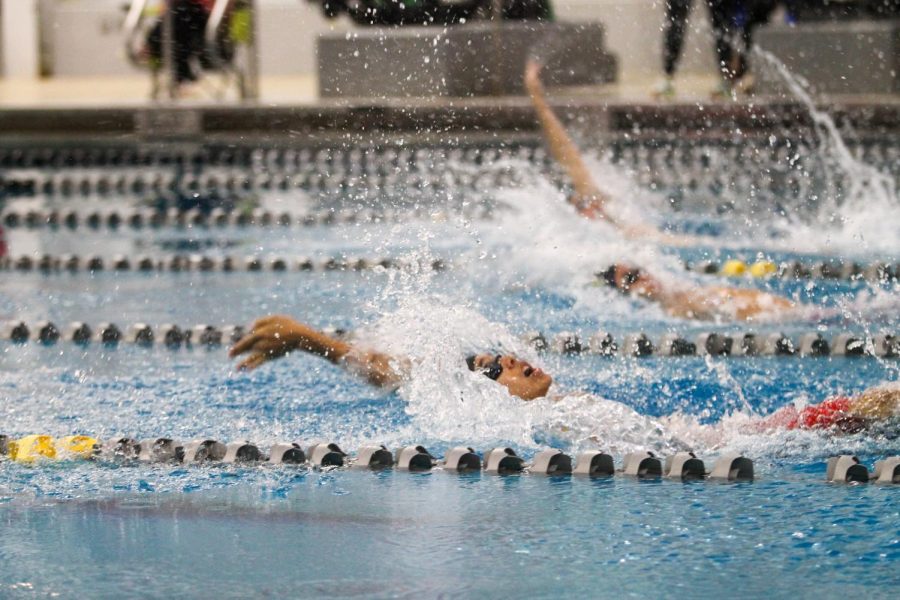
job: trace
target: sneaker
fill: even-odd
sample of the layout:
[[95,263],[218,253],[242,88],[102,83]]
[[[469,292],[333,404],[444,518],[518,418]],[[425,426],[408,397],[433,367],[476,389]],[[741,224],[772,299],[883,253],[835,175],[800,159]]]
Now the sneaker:
[[672,78],[668,76],[665,76],[653,86],[651,93],[654,98],[661,99],[669,99],[675,97],[675,91]]
[[207,98],[207,95],[201,83],[196,81],[186,81],[177,85],[174,92],[174,98],[178,100],[201,100]]
[[719,84],[718,88],[711,92],[711,98],[714,100],[725,101],[729,100],[733,101],[737,100],[736,90],[732,82],[723,80]]
[[744,96],[753,96],[755,93],[755,78],[752,73],[747,73],[737,81],[735,85],[735,88],[738,93]]

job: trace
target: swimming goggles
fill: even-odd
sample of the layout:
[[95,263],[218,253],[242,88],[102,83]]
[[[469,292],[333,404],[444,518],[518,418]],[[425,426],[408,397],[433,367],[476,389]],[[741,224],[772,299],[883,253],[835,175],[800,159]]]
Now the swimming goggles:
[[467,357],[466,361],[470,370],[474,371],[478,371],[482,373],[487,377],[495,381],[500,377],[503,372],[503,368],[500,363],[501,355],[499,354],[495,356],[493,361],[479,368],[475,364],[475,356]]
[[612,265],[602,273],[602,278],[607,285],[623,293],[628,293],[632,285],[639,279],[642,274],[641,270],[636,268],[628,270],[619,280],[616,279],[617,265]]

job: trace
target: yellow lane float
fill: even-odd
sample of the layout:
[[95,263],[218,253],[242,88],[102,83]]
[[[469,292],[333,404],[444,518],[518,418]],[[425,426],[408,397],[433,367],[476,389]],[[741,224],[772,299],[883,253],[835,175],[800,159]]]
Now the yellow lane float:
[[61,438],[56,441],[56,448],[61,458],[78,458],[89,459],[96,455],[100,449],[100,444],[97,439],[88,436],[80,435],[74,435]]
[[11,459],[19,462],[30,463],[40,459],[51,459],[56,458],[56,449],[53,438],[48,435],[35,434],[26,436],[17,440],[12,440],[8,442],[8,452]]
[[767,277],[777,272],[777,265],[770,261],[758,261],[749,267],[749,271],[750,275],[757,278]]
[[4,440],[4,444],[0,448],[0,453],[6,453],[11,460],[23,463],[32,463],[39,460],[48,459],[90,459],[98,453],[101,446],[97,439],[82,435],[75,435],[54,439],[51,435],[41,434],[33,434],[14,440]]
[[722,267],[721,272],[722,275],[733,277],[744,275],[747,269],[746,263],[742,261],[734,259],[732,259],[725,262]]

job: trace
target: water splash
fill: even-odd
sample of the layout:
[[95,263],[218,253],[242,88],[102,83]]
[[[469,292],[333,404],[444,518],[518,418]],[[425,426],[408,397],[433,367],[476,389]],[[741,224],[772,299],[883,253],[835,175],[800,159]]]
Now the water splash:
[[832,117],[818,108],[807,90],[808,86],[802,78],[791,73],[787,67],[770,52],[757,48],[754,52],[781,80],[790,92],[805,108],[813,123],[818,143],[816,156],[822,163],[826,193],[815,216],[817,222],[807,230],[795,232],[794,240],[812,234],[820,240],[823,228],[828,244],[840,250],[858,253],[859,249],[897,251],[897,238],[894,223],[900,222],[900,200],[893,177],[854,157]]
[[[647,448],[663,454],[689,449],[708,454],[734,450],[756,457],[808,457],[810,453],[824,455],[838,447],[848,446],[862,450],[885,446],[883,440],[864,435],[838,438],[828,433],[811,431],[761,431],[755,425],[760,417],[749,406],[733,376],[718,371],[728,387],[737,387],[738,409],[714,424],[703,423],[698,415],[678,413],[655,420],[626,405],[597,395],[554,385],[548,398],[527,402],[509,395],[506,389],[480,375],[469,372],[462,364],[464,355],[478,351],[512,352],[544,368],[544,362],[503,327],[488,321],[472,309],[431,299],[409,298],[399,310],[386,316],[362,333],[367,343],[412,357],[410,379],[399,389],[411,422],[398,428],[386,428],[378,433],[389,443],[404,444],[416,439],[451,445],[464,443],[484,447],[507,444],[528,452],[551,445],[573,452],[599,448],[619,455]],[[818,399],[800,398],[801,405]],[[433,318],[422,319],[424,313]]]

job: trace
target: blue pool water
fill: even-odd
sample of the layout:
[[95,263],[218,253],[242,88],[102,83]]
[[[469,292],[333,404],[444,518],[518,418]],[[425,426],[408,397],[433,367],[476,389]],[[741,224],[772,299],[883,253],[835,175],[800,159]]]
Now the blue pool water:
[[[212,470],[193,473],[167,467],[129,475],[155,484],[92,498],[39,498],[3,506],[4,596],[70,596],[78,590],[91,590],[96,596],[191,596],[201,588],[206,595],[232,597],[611,597],[777,597],[791,595],[893,597],[899,551],[896,490],[873,486],[830,486],[817,481],[818,474],[790,471],[776,481],[735,484],[640,482],[618,478],[600,480],[355,472],[312,473]],[[70,480],[96,476],[96,466],[71,466],[58,475]]]
[[[746,428],[746,422],[792,402],[801,404],[898,380],[897,359],[683,357],[634,359],[537,354],[518,339],[529,330],[628,333],[769,332],[873,335],[900,331],[897,283],[768,280],[738,282],[783,293],[813,308],[774,324],[689,323],[593,284],[593,273],[624,256],[665,274],[711,285],[722,279],[683,272],[682,260],[766,257],[775,261],[846,256],[860,261],[897,259],[898,240],[854,245],[853,233],[824,239],[766,237],[766,222],[749,235],[726,219],[708,221],[718,235],[691,249],[670,249],[610,239],[610,230],[559,209],[559,190],[535,183],[498,196],[503,206],[489,222],[442,213],[393,223],[322,226],[276,230],[249,228],[107,232],[16,230],[7,234],[15,253],[170,255],[173,248],[201,248],[210,255],[407,257],[444,260],[450,267],[442,272],[190,273],[0,273],[0,319],[133,323],[246,324],[267,313],[288,313],[314,326],[344,328],[418,360],[411,382],[394,393],[371,389],[329,363],[296,355],[250,373],[236,373],[223,348],[152,348],[0,343],[0,433],[148,437],[247,439],[257,442],[334,440],[350,451],[364,444],[425,444],[436,456],[461,443],[481,450],[509,444],[527,458],[550,445],[572,453],[591,448],[610,450],[618,460],[630,449],[647,448],[663,454],[690,447],[710,463],[723,452],[740,452],[755,460],[757,480],[751,483],[682,482],[433,473],[314,471],[303,468],[137,465],[64,461],[32,466],[0,461],[0,597],[91,596],[155,597],[206,594],[229,597],[723,597],[845,596],[894,597],[900,553],[898,486],[825,484],[826,457],[853,452],[866,464],[900,452],[897,427],[845,436],[806,431],[758,433]],[[553,372],[561,402],[525,405],[458,367],[466,351],[511,348]],[[276,195],[262,200],[293,209],[311,203],[304,195]],[[620,417],[608,401],[623,403],[648,418]],[[660,203],[654,206],[657,220],[678,219]]]

